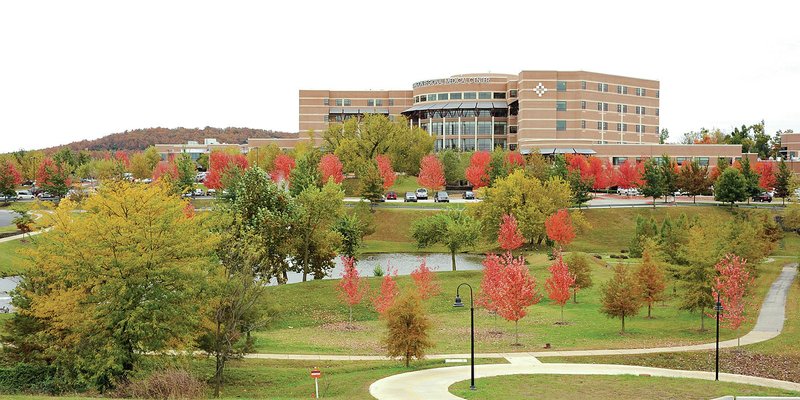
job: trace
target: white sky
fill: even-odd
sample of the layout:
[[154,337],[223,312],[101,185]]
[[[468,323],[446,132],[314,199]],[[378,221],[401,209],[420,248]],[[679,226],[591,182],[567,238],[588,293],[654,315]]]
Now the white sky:
[[517,73],[522,70],[583,70],[661,80],[661,126],[669,129],[673,141],[683,132],[706,127],[729,128],[765,119],[769,134],[779,129],[800,129],[800,28],[797,24],[798,2],[664,1],[429,1],[263,1],[5,1],[0,4],[0,152],[53,146],[130,129],[159,126],[170,127],[238,126],[296,132],[298,128],[298,89],[409,89],[414,81],[473,72]]

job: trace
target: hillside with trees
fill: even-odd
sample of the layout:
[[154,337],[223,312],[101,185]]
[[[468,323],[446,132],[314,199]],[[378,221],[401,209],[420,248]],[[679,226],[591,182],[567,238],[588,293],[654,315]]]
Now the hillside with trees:
[[158,127],[152,128],[138,129],[115,133],[93,140],[83,140],[47,149],[44,151],[56,150],[65,147],[75,151],[82,150],[96,151],[113,150],[123,150],[127,151],[142,150],[154,144],[164,144],[185,143],[191,140],[202,142],[204,138],[216,138],[220,143],[245,144],[248,138],[281,138],[290,137],[295,135],[291,133],[260,129],[231,127],[223,128],[206,127],[202,128],[167,128]]

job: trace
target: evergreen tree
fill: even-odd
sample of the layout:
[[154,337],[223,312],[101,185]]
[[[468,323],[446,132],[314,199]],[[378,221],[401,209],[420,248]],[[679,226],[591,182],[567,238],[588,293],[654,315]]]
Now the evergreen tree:
[[551,176],[556,176],[561,178],[566,181],[567,177],[568,171],[565,158],[562,154],[555,155],[553,165],[551,171]]
[[653,197],[653,207],[655,208],[657,199],[665,195],[666,191],[666,186],[662,168],[652,159],[648,159],[644,165],[644,172],[642,178],[644,182],[640,189],[642,193],[645,197]]
[[644,243],[649,239],[657,240],[659,233],[658,227],[655,220],[651,217],[646,219],[640,215],[637,215],[635,232],[629,247],[629,252],[631,256],[636,258],[641,257],[644,247]]
[[592,189],[593,181],[582,178],[580,171],[575,170],[567,173],[567,178],[572,194],[573,202],[580,208],[583,203],[588,202],[591,198],[588,192]]
[[664,201],[666,202],[669,195],[673,195],[678,189],[678,178],[677,165],[674,160],[667,155],[665,153],[660,159],[659,165],[662,175],[664,194]]
[[747,157],[743,157],[740,162],[741,174],[745,181],[745,191],[747,200],[749,205],[751,197],[757,195],[761,193],[763,189],[759,187],[759,177],[757,173],[753,170]]
[[784,204],[787,196],[788,198],[790,194],[790,187],[792,175],[792,171],[782,158],[777,168],[778,169],[775,178],[776,178],[775,189],[775,195],[782,198],[783,205]]
[[663,299],[663,294],[666,284],[663,271],[651,255],[653,246],[647,246],[642,255],[642,261],[636,272],[639,286],[641,289],[641,298],[646,303],[648,308],[647,313],[647,318],[651,318],[651,310],[654,303]]

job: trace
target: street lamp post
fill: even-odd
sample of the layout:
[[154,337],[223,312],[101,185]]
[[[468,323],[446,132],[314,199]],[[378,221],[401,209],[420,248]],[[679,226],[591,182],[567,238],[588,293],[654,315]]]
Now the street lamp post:
[[474,361],[475,357],[474,348],[474,316],[473,293],[473,289],[468,283],[462,283],[457,287],[457,291],[455,301],[452,307],[463,307],[464,305],[459,295],[459,290],[461,286],[466,285],[470,290],[470,308],[471,316],[470,314],[471,336],[471,381],[470,390],[476,390],[475,383],[475,366]]
[[715,305],[716,317],[716,342],[715,377],[715,381],[719,381],[719,331],[720,317],[720,313],[723,309],[719,297],[719,293],[717,293],[717,300]]

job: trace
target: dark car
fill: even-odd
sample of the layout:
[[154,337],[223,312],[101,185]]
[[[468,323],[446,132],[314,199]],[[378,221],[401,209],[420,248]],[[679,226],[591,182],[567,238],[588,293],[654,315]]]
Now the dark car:
[[447,192],[443,191],[438,191],[440,192],[437,192],[434,198],[435,203],[436,202],[445,202],[449,203],[449,196]]
[[427,189],[423,188],[418,188],[416,191],[415,195],[417,199],[424,200],[428,199],[428,193]]
[[392,191],[390,191],[386,193],[386,199],[389,200],[397,200],[397,196],[396,192]]
[[765,202],[770,202],[772,201],[772,197],[767,192],[763,192],[759,194],[752,197],[753,202],[754,201]]
[[413,192],[406,192],[404,200],[404,202],[417,202],[417,197],[415,193]]
[[464,194],[463,198],[466,200],[473,200],[475,199],[475,195],[474,192],[470,191],[466,191]]

